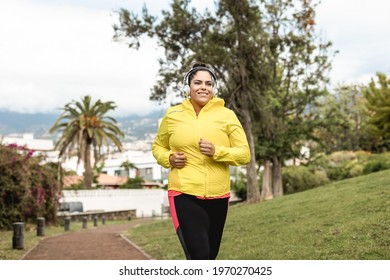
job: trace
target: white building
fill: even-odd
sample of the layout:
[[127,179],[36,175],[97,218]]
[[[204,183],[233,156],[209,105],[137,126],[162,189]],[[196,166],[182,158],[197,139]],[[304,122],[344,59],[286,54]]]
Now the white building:
[[54,151],[54,145],[53,140],[47,139],[35,139],[33,134],[31,133],[26,133],[22,134],[17,134],[6,136],[1,136],[0,142],[4,144],[15,144],[19,146],[25,146],[29,148],[30,149],[41,152],[50,152]]
[[25,133],[23,134],[15,134],[4,136],[0,136],[0,143],[6,145],[15,144],[18,146],[27,148],[34,151],[34,155],[42,154],[46,156],[45,162],[57,162],[58,158],[58,152],[54,150],[54,144],[53,140],[49,139],[35,139],[33,133]]
[[[115,176],[127,176],[127,175],[131,178],[138,176],[142,177],[146,180],[153,181],[157,181],[161,182],[165,184],[168,177],[169,169],[166,169],[157,164],[155,159],[152,154],[152,151],[144,151],[128,150],[123,153],[118,153],[110,156],[106,159],[104,163],[103,172],[109,175]],[[126,161],[127,161],[135,165],[138,168],[129,170],[129,174],[127,174],[125,168],[120,166]]]

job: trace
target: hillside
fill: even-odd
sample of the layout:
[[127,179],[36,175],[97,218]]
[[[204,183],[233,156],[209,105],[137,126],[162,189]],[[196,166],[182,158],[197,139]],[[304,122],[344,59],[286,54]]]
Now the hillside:
[[[51,138],[52,136],[48,132],[59,116],[59,114],[47,113],[40,113],[32,114],[0,111],[0,135],[4,135],[28,133],[33,133],[35,138]],[[121,128],[125,135],[126,139],[131,140],[137,140],[146,138],[150,133],[157,133],[158,119],[162,117],[163,112],[157,111],[144,116],[133,115],[124,116],[115,118],[118,122],[119,127]]]
[[[311,190],[282,197],[253,205],[235,205],[230,208],[220,252],[219,259],[233,259],[298,260],[321,259],[325,260],[362,259],[386,260],[390,259],[390,169],[381,172],[337,182]],[[130,237],[156,259],[185,259],[170,220],[148,225],[144,225],[129,232]]]

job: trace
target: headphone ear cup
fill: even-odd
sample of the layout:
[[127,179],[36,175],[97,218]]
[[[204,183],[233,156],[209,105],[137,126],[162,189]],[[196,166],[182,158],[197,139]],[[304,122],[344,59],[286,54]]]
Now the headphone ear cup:
[[183,88],[183,92],[185,96],[186,97],[190,95],[190,89],[189,85],[185,85]]
[[213,91],[213,95],[218,95],[218,84],[215,82],[213,89],[212,93]]

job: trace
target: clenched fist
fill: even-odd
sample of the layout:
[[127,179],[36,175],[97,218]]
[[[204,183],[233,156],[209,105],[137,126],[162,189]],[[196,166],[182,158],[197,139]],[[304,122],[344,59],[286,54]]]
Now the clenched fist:
[[214,155],[215,151],[215,145],[214,147],[213,143],[209,142],[208,141],[201,138],[199,142],[199,145],[201,153],[207,156],[212,157]]
[[172,154],[171,154],[169,158],[170,164],[174,167],[179,169],[184,167],[186,162],[186,157],[184,153],[182,152],[177,152]]

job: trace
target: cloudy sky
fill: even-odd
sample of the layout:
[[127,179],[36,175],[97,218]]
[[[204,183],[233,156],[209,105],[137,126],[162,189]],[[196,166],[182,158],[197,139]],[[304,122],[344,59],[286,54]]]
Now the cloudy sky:
[[[59,108],[72,100],[78,100],[87,94],[103,101],[113,101],[118,105],[115,115],[146,114],[154,110],[161,110],[162,106],[147,100],[157,75],[159,53],[155,44],[148,40],[139,51],[129,49],[124,45],[112,40],[113,32],[112,25],[117,19],[115,11],[122,7],[139,13],[144,2],[152,14],[159,15],[159,10],[168,8],[170,1],[163,0],[10,0],[0,2],[0,110],[7,110],[19,112],[60,112]],[[317,11],[317,28],[322,37],[333,42],[333,49],[339,51],[334,60],[331,76],[332,84],[343,83],[367,83],[378,71],[390,74],[390,18],[388,14],[390,7],[390,0],[323,0]],[[213,5],[213,0],[193,0],[193,5],[199,8]]]

